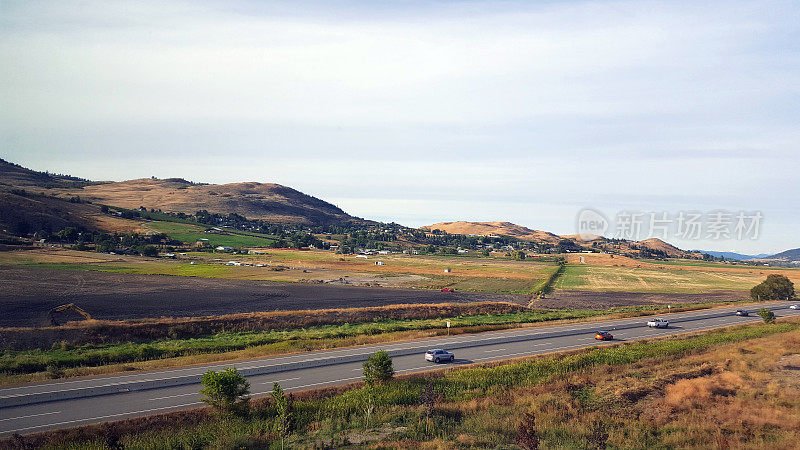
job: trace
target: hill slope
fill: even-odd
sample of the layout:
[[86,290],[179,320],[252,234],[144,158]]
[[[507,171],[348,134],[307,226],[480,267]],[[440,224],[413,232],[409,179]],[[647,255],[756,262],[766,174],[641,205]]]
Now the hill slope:
[[793,249],[787,250],[762,259],[766,260],[773,260],[796,261],[800,261],[800,248]]
[[261,219],[276,223],[293,224],[336,224],[356,219],[336,206],[288,187],[276,184],[251,182],[216,185],[193,183],[180,178],[160,179],[139,179],[120,182],[94,182],[78,178],[33,171],[0,159],[0,184],[64,198],[77,196],[91,202],[132,209],[142,207],[170,212],[180,212],[192,214],[199,210],[223,214],[235,213],[251,219]]
[[557,243],[561,238],[557,235],[545,231],[535,230],[519,225],[508,222],[476,222],[458,221],[456,222],[444,222],[422,227],[422,229],[432,230],[436,229],[444,231],[451,234],[476,235],[502,235],[515,237],[521,239],[540,242]]

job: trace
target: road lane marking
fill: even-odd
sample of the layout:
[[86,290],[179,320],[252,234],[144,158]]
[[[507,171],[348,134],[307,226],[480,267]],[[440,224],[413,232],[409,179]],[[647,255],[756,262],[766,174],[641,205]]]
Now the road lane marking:
[[173,408],[178,408],[195,405],[204,404],[201,402],[196,402],[179,405],[169,406],[144,410],[120,413],[102,416],[78,419],[73,420],[27,427],[3,432],[3,433],[7,433],[31,430],[34,429],[48,427],[52,427],[86,421],[93,421],[110,418],[133,414],[136,414],[168,409]]
[[56,414],[61,413],[61,411],[56,411],[52,412],[49,412],[36,414],[32,414],[28,415],[9,418],[0,419],[0,421],[5,421],[21,419],[47,415]]
[[507,350],[504,348],[500,348],[502,349],[495,349],[489,350],[485,350],[485,352],[496,352],[503,351]]
[[199,392],[192,392],[190,393],[173,395],[160,397],[149,399],[149,401],[154,401],[158,400],[174,398],[187,396],[194,395],[200,395]]
[[289,381],[297,380],[303,378],[298,376],[293,378],[279,380],[262,382],[256,383],[259,384],[271,384]]

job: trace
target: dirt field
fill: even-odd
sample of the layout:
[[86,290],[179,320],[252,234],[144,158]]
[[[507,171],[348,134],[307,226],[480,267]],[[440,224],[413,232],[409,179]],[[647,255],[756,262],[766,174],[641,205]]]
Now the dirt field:
[[551,308],[558,309],[562,308],[581,309],[603,309],[615,307],[642,305],[674,305],[684,303],[711,303],[735,300],[745,300],[750,297],[746,291],[716,291],[705,293],[650,293],[628,292],[596,292],[567,290],[565,291],[555,291],[544,299],[539,299],[534,302],[534,306],[540,308]]
[[52,307],[66,303],[75,303],[97,319],[115,320],[154,317],[178,317],[283,310],[363,307],[396,304],[490,301],[510,301],[527,305],[530,297],[521,295],[460,292],[305,284],[287,284],[271,282],[157,275],[145,275],[0,266],[0,300],[4,313],[0,319],[0,326],[38,326],[47,324],[47,313]]

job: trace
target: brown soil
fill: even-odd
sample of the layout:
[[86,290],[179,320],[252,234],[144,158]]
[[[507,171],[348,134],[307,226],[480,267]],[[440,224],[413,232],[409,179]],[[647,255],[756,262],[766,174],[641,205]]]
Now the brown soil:
[[521,295],[383,288],[282,283],[259,281],[203,278],[156,275],[116,274],[115,273],[0,266],[0,305],[5,313],[0,318],[0,327],[49,325],[48,311],[55,306],[67,303],[75,303],[96,319],[115,320],[167,317],[188,317],[267,311],[364,307],[400,304],[477,302],[482,301],[506,301],[526,305],[530,297]]

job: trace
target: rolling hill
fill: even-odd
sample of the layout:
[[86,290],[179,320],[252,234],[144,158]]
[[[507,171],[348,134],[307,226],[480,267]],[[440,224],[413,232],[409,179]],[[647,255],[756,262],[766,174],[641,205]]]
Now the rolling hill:
[[433,230],[437,229],[451,234],[476,235],[502,235],[515,237],[521,239],[541,242],[556,243],[563,238],[559,236],[545,231],[535,230],[519,225],[508,222],[479,222],[458,221],[454,222],[443,222],[423,227],[420,229]]
[[200,209],[222,214],[235,213],[251,219],[261,219],[276,223],[316,225],[341,223],[358,219],[349,215],[336,206],[286,186],[269,183],[247,182],[216,185],[193,183],[180,178],[158,179],[152,178],[115,182],[95,182],[78,178],[33,171],[0,159],[0,185],[67,199],[78,196],[84,201],[132,209],[142,207],[170,212],[193,214]]
[[531,229],[523,226],[508,222],[476,222],[459,221],[455,222],[442,222],[420,228],[429,231],[437,229],[452,234],[475,235],[502,235],[530,241],[554,244],[564,239],[569,239],[585,247],[596,247],[603,250],[622,254],[637,253],[639,248],[645,247],[651,250],[663,251],[668,257],[691,258],[702,258],[699,253],[685,251],[657,238],[652,238],[639,241],[616,241],[612,243],[607,239],[599,236],[591,242],[585,242],[579,239],[577,235],[564,235],[560,236],[549,232]]

